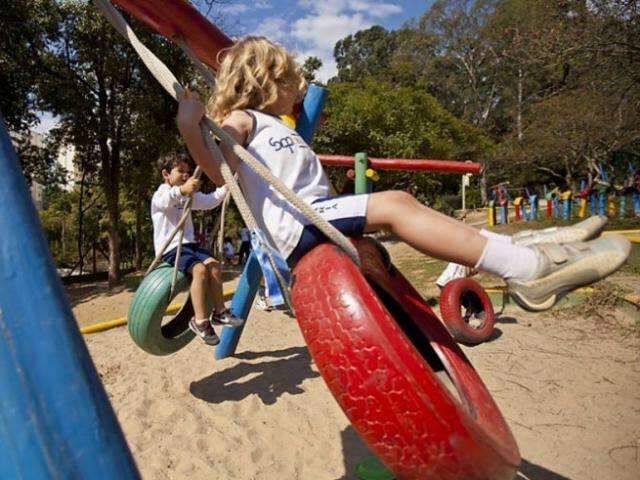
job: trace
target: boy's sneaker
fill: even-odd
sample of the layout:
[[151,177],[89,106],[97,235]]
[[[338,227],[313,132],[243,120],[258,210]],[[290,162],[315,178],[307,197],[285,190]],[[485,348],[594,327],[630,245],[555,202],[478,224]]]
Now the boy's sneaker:
[[602,232],[608,221],[607,216],[595,215],[571,226],[563,227],[554,227],[538,230],[527,230],[516,233],[512,236],[512,242],[517,245],[526,246],[550,243],[564,243],[581,242],[595,238]]
[[587,242],[577,242],[560,245],[556,244],[544,244],[531,247],[537,252],[540,262],[536,273],[532,280],[522,281],[507,280],[509,292],[514,299],[522,308],[532,311],[541,311],[551,308],[561,296],[579,287],[588,285],[604,278],[614,272],[624,264],[631,252],[631,243],[624,237],[617,235],[611,235]]
[[196,318],[191,318],[188,324],[190,330],[197,336],[203,340],[205,344],[212,346],[219,344],[220,340],[215,331],[208,321],[202,324],[198,324],[195,319]]
[[233,327],[238,327],[243,325],[245,320],[234,316],[229,309],[226,309],[222,312],[216,313],[214,309],[210,317],[210,321],[212,325],[219,325]]

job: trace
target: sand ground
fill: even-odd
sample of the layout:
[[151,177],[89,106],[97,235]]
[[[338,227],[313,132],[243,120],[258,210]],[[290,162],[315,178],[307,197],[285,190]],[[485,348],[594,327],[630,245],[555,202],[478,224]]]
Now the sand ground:
[[[370,454],[330,394],[309,355],[295,320],[281,313],[253,310],[235,358],[216,361],[208,348],[196,342],[168,357],[153,357],[136,348],[123,327],[84,337],[143,477],[147,479],[298,479],[329,480],[354,478],[355,464]],[[637,480],[640,476],[640,339],[625,314],[587,316],[567,311],[535,316],[509,306],[500,319],[495,337],[491,342],[464,349],[495,398],[514,433],[523,457],[520,478],[543,480]],[[102,284],[68,287],[68,292],[78,323],[84,325],[125,315],[133,291],[126,288],[107,294]],[[418,254],[402,244],[392,244],[388,247],[397,264],[409,264]],[[424,291],[432,292],[432,278],[413,276],[410,267],[407,275]],[[626,279],[640,292],[640,278]]]

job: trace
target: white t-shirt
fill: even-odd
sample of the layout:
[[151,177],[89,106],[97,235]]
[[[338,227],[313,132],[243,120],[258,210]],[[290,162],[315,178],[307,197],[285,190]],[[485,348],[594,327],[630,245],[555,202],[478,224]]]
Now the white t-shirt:
[[[255,110],[246,110],[254,119],[254,127],[247,139],[246,149],[304,201],[309,204],[316,200],[330,195],[330,189],[327,177],[318,158],[298,133],[278,118]],[[306,217],[302,214],[242,161],[238,168],[238,178],[249,207],[254,214],[258,225],[286,259],[293,250],[301,236]]]
[[[166,240],[174,230],[183,214],[184,207],[189,197],[181,194],[178,186],[172,186],[165,183],[160,185],[152,197],[151,210],[154,232],[154,247],[156,256]],[[227,191],[227,187],[222,187],[209,194],[198,192],[194,193],[191,210],[207,210],[212,209],[222,203]],[[190,214],[184,225],[183,243],[196,243],[191,215]],[[165,250],[165,253],[178,246],[179,233],[177,233]]]
[[223,253],[226,258],[230,258],[234,256],[235,252],[234,245],[230,242],[224,242],[223,245]]

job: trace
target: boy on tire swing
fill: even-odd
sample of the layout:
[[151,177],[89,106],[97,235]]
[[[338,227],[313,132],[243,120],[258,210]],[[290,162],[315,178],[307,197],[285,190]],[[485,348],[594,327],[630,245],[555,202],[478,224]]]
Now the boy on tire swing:
[[[190,214],[185,222],[178,268],[182,273],[191,277],[190,293],[195,315],[189,322],[189,328],[208,345],[217,345],[220,340],[215,331],[213,325],[241,326],[244,321],[235,317],[225,308],[222,288],[220,263],[212,257],[211,253],[198,245],[195,239],[192,219]],[[154,232],[154,248],[157,255],[167,239],[176,228],[182,216],[185,205],[192,195],[193,199],[191,206],[191,210],[210,210],[221,204],[226,194],[226,187],[222,187],[209,194],[199,192],[201,181],[191,176],[191,163],[189,157],[176,154],[168,154],[160,160],[160,171],[164,180],[152,197],[151,210]],[[175,235],[166,249],[162,259],[171,265],[175,265],[179,235]],[[207,291],[211,295],[214,305],[213,312],[207,312],[206,305]]]

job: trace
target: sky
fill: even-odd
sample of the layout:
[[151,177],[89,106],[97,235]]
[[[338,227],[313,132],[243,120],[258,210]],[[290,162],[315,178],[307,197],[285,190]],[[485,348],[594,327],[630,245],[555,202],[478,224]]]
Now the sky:
[[390,30],[399,28],[408,20],[419,16],[427,10],[433,0],[229,0],[229,3],[212,10],[211,17],[216,18],[222,14],[223,22],[220,26],[228,35],[237,35],[252,34],[263,35],[296,53],[301,62],[308,56],[317,56],[324,64],[316,76],[323,82],[337,73],[333,57],[333,49],[336,42],[348,35],[375,25],[380,25]]
[[[317,78],[322,81],[326,81],[337,73],[333,53],[335,43],[348,35],[375,25],[380,25],[389,30],[397,29],[410,19],[418,17],[428,9],[433,0],[226,0],[226,3],[211,11],[210,18],[223,18],[218,26],[231,36],[239,36],[248,34],[263,35],[285,47],[296,54],[301,63],[308,56],[317,56],[324,64],[317,73]],[[46,134],[59,120],[46,112],[39,112],[40,123],[34,130]]]

